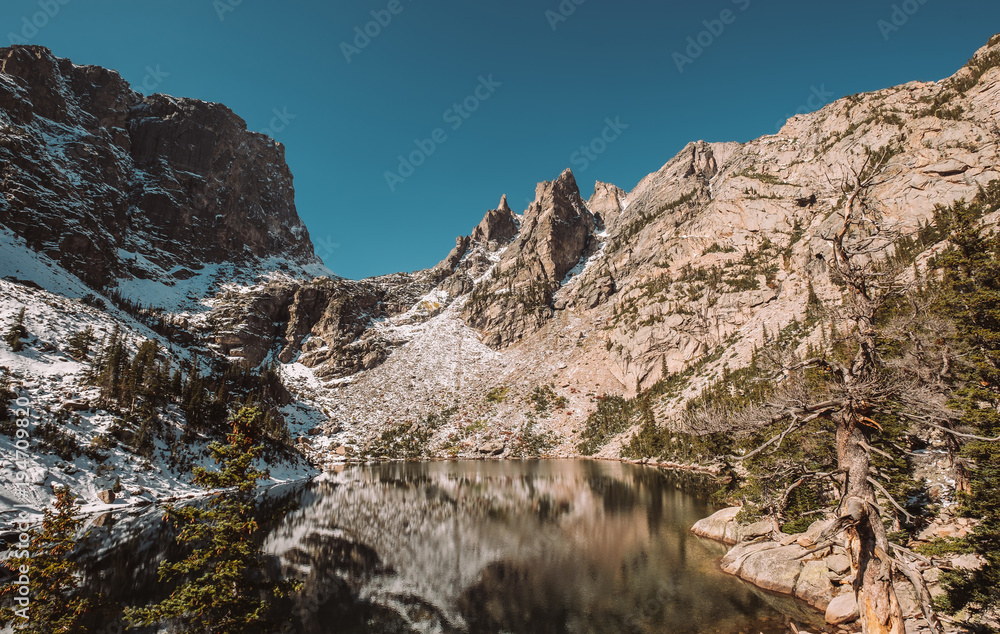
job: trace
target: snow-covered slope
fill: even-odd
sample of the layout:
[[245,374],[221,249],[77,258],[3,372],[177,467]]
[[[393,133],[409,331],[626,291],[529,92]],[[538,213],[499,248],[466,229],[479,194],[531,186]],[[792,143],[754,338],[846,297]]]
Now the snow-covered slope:
[[[99,391],[85,378],[91,359],[75,360],[68,352],[71,336],[90,327],[98,342],[118,328],[133,352],[143,340],[156,340],[173,366],[191,358],[191,352],[177,346],[105,300],[101,310],[79,300],[93,293],[76,278],[45,256],[31,251],[7,231],[0,234],[0,325],[5,333],[23,308],[27,336],[23,350],[14,353],[6,342],[0,342],[0,369],[18,400],[8,405],[27,408],[30,420],[26,439],[0,432],[0,476],[5,484],[0,492],[0,521],[21,510],[35,515],[50,502],[53,485],[68,485],[81,497],[86,511],[106,510],[178,497],[202,494],[202,490],[190,484],[192,466],[212,464],[207,452],[208,438],[197,439],[182,447],[173,446],[168,439],[182,435],[185,417],[176,405],[169,405],[159,414],[165,431],[156,438],[152,458],[137,457],[127,446],[107,440],[119,416],[93,406]],[[300,479],[315,472],[302,461],[270,465],[273,481]],[[62,437],[61,443],[76,445],[75,456],[55,454],[51,440],[43,438],[46,423],[54,425]],[[121,487],[114,504],[103,504],[96,493],[111,488],[118,481]]]
[[75,65],[39,46],[14,46],[0,49],[0,225],[25,239],[30,249],[46,254],[94,288],[112,288],[132,301],[173,310],[194,306],[224,281],[252,284],[261,274],[276,270],[302,279],[331,274],[314,254],[307,230],[295,211],[293,180],[284,158],[284,147],[264,135],[248,131],[244,121],[223,105],[159,95],[143,96],[133,91],[116,72],[96,67]]

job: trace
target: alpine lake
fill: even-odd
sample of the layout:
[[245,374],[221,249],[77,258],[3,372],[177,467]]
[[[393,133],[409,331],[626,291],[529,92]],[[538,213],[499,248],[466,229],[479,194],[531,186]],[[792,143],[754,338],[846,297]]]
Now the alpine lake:
[[[259,522],[268,564],[259,574],[271,579],[286,578],[302,581],[301,589],[278,606],[282,624],[275,633],[431,632],[510,633],[787,633],[789,617],[804,625],[821,626],[822,618],[791,599],[770,595],[720,571],[717,564],[727,547],[695,536],[688,531],[694,522],[714,512],[697,477],[629,464],[583,460],[431,462],[348,466],[308,482],[271,488],[261,497]],[[159,508],[105,520],[90,535],[81,559],[90,586],[127,605],[160,600],[170,592],[157,581],[159,561],[181,557]]]

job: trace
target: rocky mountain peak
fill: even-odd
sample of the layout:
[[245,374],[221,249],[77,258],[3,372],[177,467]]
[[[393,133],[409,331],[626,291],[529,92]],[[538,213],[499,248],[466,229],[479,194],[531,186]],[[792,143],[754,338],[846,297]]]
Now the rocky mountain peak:
[[248,131],[244,121],[223,105],[159,95],[141,96],[113,71],[91,66],[78,66],[37,45],[0,48],[0,120],[6,131],[0,138],[0,183],[4,196],[0,203],[0,222],[25,239],[31,249],[48,254],[97,290],[123,282],[120,291],[129,296],[129,280],[154,280],[166,290],[191,277],[207,276],[201,290],[211,288],[223,267],[250,279],[276,266],[294,274],[327,272],[315,256],[308,234],[295,209],[292,176],[286,164],[283,147],[263,135]]
[[587,203],[588,208],[605,228],[613,227],[624,208],[627,194],[622,190],[613,184],[596,181],[595,186],[595,191]]
[[573,172],[567,168],[556,180],[541,183],[537,186],[535,200],[524,214],[517,236],[496,262],[491,271],[474,289],[462,315],[470,325],[484,332],[484,342],[496,347],[502,347],[519,340],[544,325],[553,315],[553,295],[562,286],[571,270],[578,266],[594,244],[593,237],[597,231],[597,221],[582,199]]
[[500,266],[501,271],[508,270],[517,263],[518,259],[530,263],[526,266],[532,271],[532,277],[558,287],[568,272],[577,265],[596,229],[594,217],[582,199],[574,175],[570,169],[566,169],[556,180],[540,183],[536,189],[536,198],[525,213],[519,238],[511,247],[509,255]]
[[488,211],[484,218],[471,234],[472,241],[487,244],[494,242],[501,244],[509,243],[517,234],[519,229],[518,219],[507,203],[507,198],[504,194],[497,209]]

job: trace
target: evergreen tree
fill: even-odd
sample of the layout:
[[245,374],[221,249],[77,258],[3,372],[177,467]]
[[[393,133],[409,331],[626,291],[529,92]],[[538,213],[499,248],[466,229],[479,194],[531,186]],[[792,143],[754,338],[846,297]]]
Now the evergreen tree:
[[99,352],[95,355],[90,372],[92,380],[100,390],[100,400],[102,407],[109,409],[120,404],[122,379],[128,365],[128,355],[123,334],[117,324],[114,330],[104,341]]
[[22,306],[14,322],[9,329],[5,336],[5,340],[14,352],[20,352],[24,348],[22,339],[28,336],[28,331],[24,325],[25,315],[25,310]]
[[83,330],[75,332],[69,337],[67,349],[70,355],[75,359],[82,360],[88,357],[90,353],[91,347],[96,341],[92,327],[89,326]]
[[126,618],[136,625],[150,625],[168,622],[182,626],[186,632],[210,632],[214,634],[244,633],[275,625],[269,621],[273,600],[294,588],[289,583],[266,584],[258,576],[265,562],[256,536],[259,528],[254,518],[256,483],[269,476],[252,465],[263,453],[263,445],[254,445],[264,415],[259,407],[243,407],[231,418],[232,428],[227,444],[214,443],[209,447],[220,468],[214,472],[201,467],[195,469],[195,483],[210,489],[226,489],[204,507],[168,508],[167,519],[179,527],[178,543],[193,550],[182,561],[161,563],[159,571],[161,581],[170,582],[179,581],[180,585],[167,599],[155,605],[126,610]]
[[78,567],[70,557],[77,545],[77,533],[83,521],[78,514],[79,508],[68,488],[60,488],[55,491],[54,511],[46,509],[40,531],[30,531],[31,539],[24,557],[12,557],[2,564],[11,571],[16,581],[0,589],[0,596],[14,598],[23,597],[20,581],[27,580],[29,602],[26,613],[16,604],[0,609],[0,622],[12,624],[16,632],[26,634],[50,634],[54,633],[81,634],[91,631],[110,615],[99,597],[88,597],[83,595]]
[[183,385],[182,376],[180,369],[176,369],[173,374],[170,381],[170,393],[175,397],[180,397],[182,394]]
[[1000,237],[983,229],[978,220],[1000,207],[1000,182],[994,182],[969,204],[960,201],[948,209],[938,209],[938,224],[949,227],[952,248],[940,256],[935,263],[944,273],[944,284],[938,309],[955,322],[958,332],[959,357],[966,361],[956,371],[961,380],[955,404],[963,413],[961,423],[980,436],[963,447],[963,456],[973,464],[969,471],[968,494],[962,496],[962,510],[965,515],[978,518],[979,522],[969,540],[973,548],[987,562],[983,567],[970,573],[949,575],[946,607],[953,611],[969,608],[971,613],[980,615],[1000,609],[1000,467],[1000,443],[985,438],[1000,438]]

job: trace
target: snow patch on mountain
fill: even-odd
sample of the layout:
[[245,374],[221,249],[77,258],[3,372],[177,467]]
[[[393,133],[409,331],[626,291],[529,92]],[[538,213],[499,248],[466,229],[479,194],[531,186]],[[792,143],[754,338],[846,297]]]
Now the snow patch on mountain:
[[[73,276],[48,263],[40,255],[23,250],[19,254],[8,234],[0,233],[5,254],[3,271],[29,279],[42,279],[67,295],[50,292],[0,278],[0,327],[5,332],[23,307],[24,323],[29,335],[21,352],[13,352],[6,342],[0,341],[0,368],[6,368],[17,398],[31,412],[27,448],[14,437],[0,433],[0,522],[23,510],[36,518],[52,499],[52,487],[67,485],[82,498],[83,512],[107,511],[180,497],[204,495],[204,490],[190,483],[192,466],[213,467],[205,439],[197,439],[181,449],[188,464],[182,468],[178,456],[162,438],[156,438],[152,459],[136,456],[126,447],[108,439],[117,418],[113,413],[92,407],[100,392],[85,379],[90,362],[75,360],[66,352],[71,334],[91,327],[98,342],[119,327],[132,353],[144,339],[156,339],[164,352],[175,363],[189,355],[172,347],[169,342],[112,306],[103,312],[67,296],[87,291]],[[46,449],[39,437],[40,425],[51,424],[77,444],[79,455],[67,460]],[[302,462],[270,465],[272,483],[308,478],[316,472]],[[169,404],[159,416],[164,427],[179,437],[186,423],[178,406]],[[97,492],[112,487],[117,479],[122,487],[113,504],[105,504],[97,499]]]

